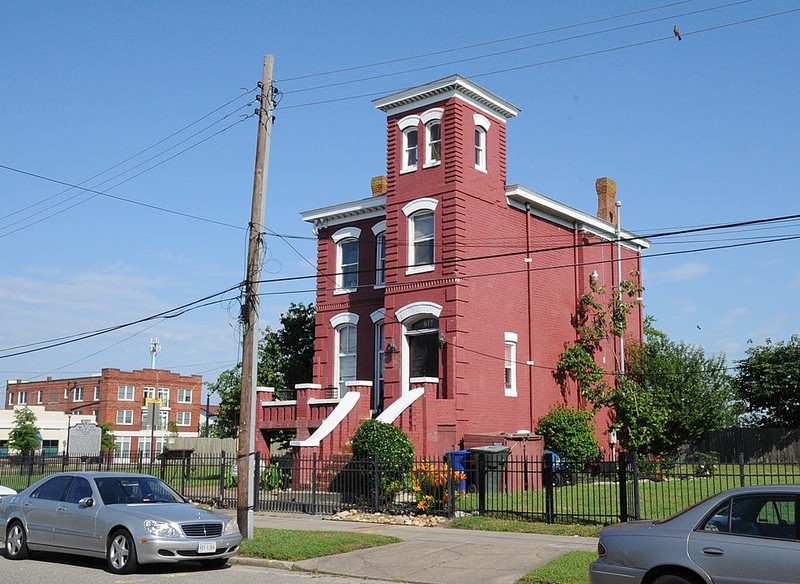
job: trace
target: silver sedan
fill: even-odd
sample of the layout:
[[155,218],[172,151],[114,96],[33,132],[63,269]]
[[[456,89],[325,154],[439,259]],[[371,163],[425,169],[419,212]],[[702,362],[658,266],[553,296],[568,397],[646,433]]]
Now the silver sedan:
[[590,567],[589,575],[591,584],[607,584],[623,582],[634,584],[668,584],[795,583],[800,581],[800,543],[798,539],[797,520],[800,513],[800,485],[775,485],[733,489],[714,496],[668,519],[661,521],[643,521],[611,525],[601,530],[598,546],[599,557]]
[[129,574],[136,570],[138,564],[164,562],[197,561],[208,567],[221,567],[237,552],[242,538],[234,518],[191,504],[162,480],[149,475],[108,472],[76,472],[55,474],[37,482],[18,494],[4,497],[0,502],[0,536],[3,540],[7,557],[14,560],[27,558],[29,552],[46,551],[106,558],[109,571],[116,574]]

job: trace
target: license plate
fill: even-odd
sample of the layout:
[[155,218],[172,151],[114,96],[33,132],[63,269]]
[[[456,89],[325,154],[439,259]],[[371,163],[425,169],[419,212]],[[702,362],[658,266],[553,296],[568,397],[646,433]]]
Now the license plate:
[[216,542],[198,542],[198,554],[208,553],[212,553],[216,552]]

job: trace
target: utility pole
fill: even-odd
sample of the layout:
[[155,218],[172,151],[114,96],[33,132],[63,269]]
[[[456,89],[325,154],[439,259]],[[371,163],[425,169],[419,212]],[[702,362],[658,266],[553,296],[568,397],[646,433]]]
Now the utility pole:
[[265,210],[270,143],[274,103],[272,83],[274,57],[268,54],[264,59],[259,98],[257,142],[248,247],[247,270],[245,285],[245,298],[241,314],[243,329],[243,345],[237,471],[237,520],[241,534],[246,539],[253,539],[253,515],[255,500],[254,485],[255,463],[255,393],[257,382],[259,307],[259,284],[264,253]]

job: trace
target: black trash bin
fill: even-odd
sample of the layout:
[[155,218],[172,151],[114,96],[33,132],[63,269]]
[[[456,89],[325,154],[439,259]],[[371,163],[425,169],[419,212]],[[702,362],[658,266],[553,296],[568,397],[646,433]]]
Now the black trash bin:
[[484,493],[496,493],[500,491],[501,477],[506,464],[510,448],[501,444],[495,444],[491,445],[475,447],[469,449],[470,455],[470,465],[476,477],[476,481],[479,490],[483,486]]
[[454,450],[445,453],[445,462],[455,471],[461,472],[465,478],[459,481],[459,491],[466,491],[467,485],[466,477],[467,475],[467,459],[469,455],[469,450]]

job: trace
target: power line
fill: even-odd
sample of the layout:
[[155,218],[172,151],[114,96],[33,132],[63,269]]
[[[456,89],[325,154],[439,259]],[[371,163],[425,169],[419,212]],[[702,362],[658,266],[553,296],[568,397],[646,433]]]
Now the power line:
[[[644,46],[661,42],[674,41],[674,34],[668,36],[658,37],[647,40],[572,55],[540,61],[533,63],[468,75],[472,79],[507,73],[548,65],[571,61]],[[387,95],[399,91],[405,88],[397,88],[389,90],[377,91],[355,95],[320,100],[291,105],[283,106],[282,110],[296,109],[353,100]],[[800,11],[800,8],[797,8],[709,27],[686,33],[681,32],[683,36],[704,34],[722,29],[751,23],[757,21],[786,15]]]
[[552,28],[483,42],[410,56],[337,69],[287,78],[276,81],[276,83],[283,83],[364,69],[378,67],[412,60],[416,60],[440,55],[455,52],[497,44],[570,29],[622,18],[687,3],[694,0],[682,0],[677,2],[607,17]]
[[[283,92],[287,95],[319,90],[391,77],[449,66],[464,63],[481,60],[533,49],[582,39],[623,30],[645,26],[656,23],[717,10],[751,2],[753,0],[741,0],[728,4],[692,11],[625,25],[580,34],[530,45],[503,50],[445,62],[433,65],[428,65],[396,72],[378,74],[357,79],[330,83]],[[543,33],[532,33],[528,36]]]

